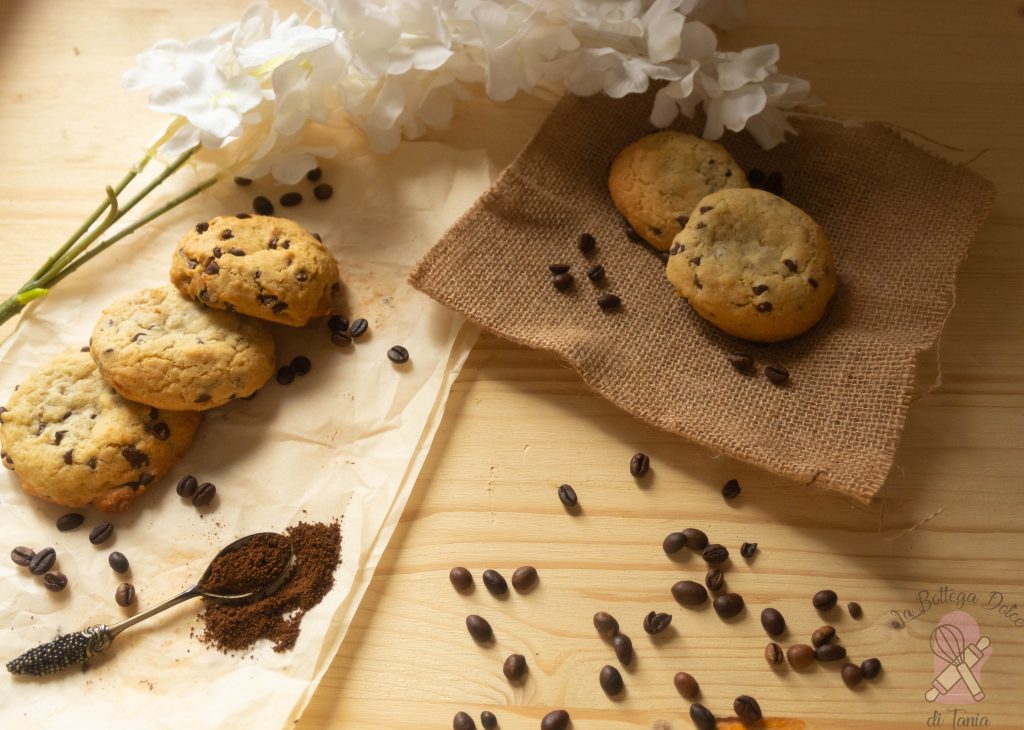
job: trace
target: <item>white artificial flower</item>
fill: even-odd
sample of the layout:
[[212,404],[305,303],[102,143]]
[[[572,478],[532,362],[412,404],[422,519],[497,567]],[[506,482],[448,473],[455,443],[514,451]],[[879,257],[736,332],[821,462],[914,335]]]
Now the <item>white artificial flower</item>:
[[337,32],[333,27],[316,28],[303,24],[297,15],[293,15],[283,21],[275,22],[271,25],[268,36],[238,48],[237,57],[242,68],[260,70],[265,69],[272,70],[281,64],[333,43],[337,37]]
[[299,135],[283,136],[271,130],[260,149],[253,155],[245,174],[253,179],[271,175],[279,182],[286,184],[297,184],[308,171],[316,167],[318,158],[332,158],[336,153],[336,147],[313,147],[302,144],[299,140]]
[[212,35],[195,39],[186,44],[172,39],[158,41],[150,50],[139,54],[135,57],[136,66],[125,72],[122,81],[123,86],[128,92],[147,88],[160,90],[179,84],[185,71],[196,64],[219,67],[223,51],[222,43]]

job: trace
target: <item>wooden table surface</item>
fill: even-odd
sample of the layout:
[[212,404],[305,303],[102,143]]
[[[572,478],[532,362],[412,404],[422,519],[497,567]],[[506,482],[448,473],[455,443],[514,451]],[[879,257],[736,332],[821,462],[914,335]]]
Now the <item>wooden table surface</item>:
[[[768,716],[802,719],[808,727],[1024,727],[1024,704],[1024,377],[1024,134],[1024,7],[1018,1],[860,0],[854,3],[752,0],[749,24],[726,39],[731,46],[779,42],[784,70],[810,79],[834,116],[889,121],[958,149],[928,147],[989,177],[999,188],[995,209],[959,275],[957,301],[940,342],[941,385],[924,394],[937,369],[935,351],[922,356],[921,396],[914,404],[884,497],[868,507],[809,490],[707,452],[639,423],[588,391],[575,374],[547,354],[516,348],[488,335],[481,338],[454,389],[431,456],[346,640],[298,725],[299,729],[448,728],[456,711],[493,710],[506,730],[535,727],[550,708],[568,708],[578,729],[691,727],[671,676],[684,669],[700,680],[705,705],[726,716],[737,694],[754,695]],[[91,2],[8,0],[0,4],[0,214],[3,223],[1,291],[13,290],[94,206],[99,185],[117,179],[162,121],[144,108],[144,95],[122,93],[118,80],[133,55],[163,36],[188,38],[241,14],[245,1],[95,0]],[[765,664],[758,614],[768,604],[783,610],[790,625],[784,645],[804,640],[821,623],[834,622],[853,658],[879,656],[885,668],[880,678],[853,692],[842,685],[837,667],[774,671]],[[960,607],[976,622],[994,650],[979,678],[987,697],[977,704],[932,704],[924,699],[936,669],[928,637],[943,616]],[[676,580],[703,577],[702,562],[692,554],[671,561],[660,550],[664,534],[688,526],[700,527],[735,552],[726,582],[748,600],[741,618],[724,623],[710,611],[680,609],[668,591]],[[479,97],[461,106],[455,128],[431,137],[463,148],[485,147],[496,170],[507,164],[539,125],[553,102],[549,94],[497,105]],[[612,702],[598,688],[598,671],[615,657],[590,624],[597,610],[613,612],[634,642],[637,658],[625,673],[625,698]],[[523,564],[536,565],[542,580],[532,593],[495,599],[478,585],[485,567],[506,573]],[[826,586],[864,606],[864,618],[855,621],[842,610],[816,616],[809,597]],[[462,621],[471,612],[487,617],[496,630],[496,645],[482,648],[469,640]],[[668,610],[676,617],[669,637],[651,640],[640,627],[649,610]],[[527,656],[529,679],[514,688],[501,675],[502,660],[513,651]],[[465,597],[452,591],[446,572],[456,564],[472,569],[479,588]],[[580,494],[582,515],[568,516],[554,495],[560,482],[571,482]],[[638,486],[628,472],[629,457],[640,449],[651,456],[653,477]],[[744,486],[741,497],[726,504],[718,489],[733,476]],[[735,555],[742,541],[757,541],[761,549],[751,562]],[[121,245],[143,245],[144,234]]]

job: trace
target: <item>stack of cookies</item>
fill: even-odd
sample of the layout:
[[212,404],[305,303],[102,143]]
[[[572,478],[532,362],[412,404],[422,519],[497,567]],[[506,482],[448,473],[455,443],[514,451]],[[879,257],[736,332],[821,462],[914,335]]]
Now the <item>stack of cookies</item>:
[[200,424],[202,412],[254,394],[275,372],[275,345],[266,321],[298,327],[333,310],[332,296],[339,286],[338,264],[319,238],[289,219],[242,214],[199,223],[176,246],[170,271],[171,285],[135,292],[112,302],[101,314],[87,348],[55,357],[22,383],[0,411],[0,436],[3,464],[15,472],[25,492],[68,507],[92,505],[103,512],[126,511],[138,495],[165,474],[183,457]]
[[623,150],[611,165],[608,185],[615,205],[635,231],[653,247],[669,253],[666,275],[676,290],[701,317],[731,335],[756,342],[775,342],[800,335],[821,319],[836,288],[837,279],[829,242],[822,228],[807,213],[771,192],[751,188],[743,171],[720,144],[672,131],[647,135]]

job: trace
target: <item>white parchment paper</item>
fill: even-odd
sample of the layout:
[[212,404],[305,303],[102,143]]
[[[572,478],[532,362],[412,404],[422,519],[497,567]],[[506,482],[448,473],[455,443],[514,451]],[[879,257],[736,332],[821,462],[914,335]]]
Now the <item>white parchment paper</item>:
[[[5,662],[37,644],[96,623],[113,623],[131,614],[114,603],[114,590],[125,578],[137,586],[137,609],[158,603],[193,584],[219,547],[247,533],[282,529],[297,522],[343,520],[342,561],[333,591],[305,617],[295,650],[278,654],[265,641],[243,656],[225,656],[191,638],[200,601],[183,604],[122,633],[107,653],[91,661],[89,668],[38,680],[0,676],[0,728],[281,727],[298,717],[336,653],[408,497],[440,421],[448,391],[477,335],[473,327],[406,284],[407,270],[490,183],[485,156],[432,143],[405,143],[389,157],[376,157],[352,139],[336,160],[325,163],[323,180],[334,185],[335,197],[323,203],[312,198],[310,183],[295,186],[307,200],[298,208],[280,210],[322,236],[341,264],[347,315],[368,318],[371,331],[349,348],[334,347],[321,320],[301,329],[275,327],[279,365],[302,353],[313,361],[312,373],[284,387],[271,380],[255,398],[209,412],[186,459],[137,501],[130,513],[111,517],[87,508],[81,528],[60,534],[53,521],[68,510],[24,495],[11,472],[0,473],[0,527],[4,554],[0,560],[0,661]],[[286,189],[255,186],[239,189],[229,183],[194,201],[98,257],[26,313],[14,335],[0,347],[0,402],[35,368],[57,352],[85,345],[101,308],[122,293],[167,282],[172,246],[187,228],[214,215],[248,210],[252,196],[263,193],[275,200]],[[69,579],[69,589],[55,595],[5,555],[15,545],[56,548],[57,566]],[[218,498],[210,508],[198,510],[175,494],[174,483],[187,472],[217,484]],[[88,543],[89,528],[109,518],[115,524],[115,538],[99,547]],[[131,573],[120,577],[109,568],[106,557],[115,549],[129,556]],[[412,359],[404,367],[391,364],[384,353],[394,344],[406,346]]]

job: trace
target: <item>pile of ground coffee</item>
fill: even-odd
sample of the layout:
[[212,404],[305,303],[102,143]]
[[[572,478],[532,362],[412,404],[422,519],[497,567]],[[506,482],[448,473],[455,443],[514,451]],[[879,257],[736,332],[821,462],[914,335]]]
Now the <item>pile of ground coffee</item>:
[[200,586],[204,592],[220,595],[240,595],[257,591],[268,586],[280,576],[291,556],[291,544],[287,537],[274,533],[260,533],[237,549],[219,556],[211,564],[209,574],[201,581]]
[[280,652],[293,648],[300,632],[301,621],[307,611],[318,604],[334,585],[334,573],[341,560],[341,531],[339,522],[327,523],[300,523],[284,531],[296,556],[296,564],[290,576],[281,588],[271,595],[245,604],[210,603],[198,617],[203,625],[200,640],[226,653],[248,649],[261,639],[272,641],[275,651]]

